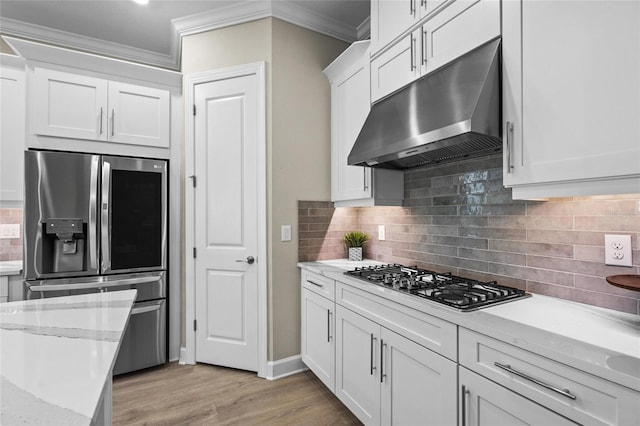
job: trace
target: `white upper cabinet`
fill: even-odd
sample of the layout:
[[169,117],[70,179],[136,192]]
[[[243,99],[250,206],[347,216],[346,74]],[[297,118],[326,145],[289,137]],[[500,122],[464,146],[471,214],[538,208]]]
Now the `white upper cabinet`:
[[332,200],[339,206],[402,205],[404,187],[402,171],[379,169],[347,165],[348,156],[369,113],[370,109],[369,41],[355,43],[323,71],[331,83],[331,134]]
[[[500,0],[453,0],[448,2],[425,2],[429,7],[418,22],[418,26],[414,28],[387,49],[372,59],[371,66],[371,94],[373,103],[392,93],[418,78],[435,70],[501,34],[500,21]],[[381,38],[377,32],[386,33],[379,23],[374,27],[375,22],[374,15],[381,12],[381,6],[374,1],[372,5],[372,40]],[[398,10],[402,3],[395,1],[383,2],[389,10],[393,5]],[[385,15],[392,16],[391,12],[387,11]]]
[[25,140],[25,98],[26,94],[25,85],[25,65],[23,59],[9,55],[0,55],[0,197],[0,201],[23,201],[23,171]]
[[109,137],[111,142],[115,142],[146,145],[160,147],[169,147],[170,104],[168,91],[117,82],[109,82],[109,90],[110,126],[111,132]]
[[58,137],[103,141],[169,148],[170,102],[169,91],[117,82],[81,75],[36,67],[33,74],[33,113],[31,119],[31,129],[34,134]]
[[107,81],[100,79],[40,68],[35,68],[33,86],[35,98],[32,121],[33,125],[32,130],[35,134],[83,139],[102,140],[107,140]]
[[503,3],[503,116],[505,129],[504,182],[506,187],[513,187],[513,198],[535,198],[605,194],[640,193],[640,71],[640,1],[581,1],[569,2],[547,1],[509,1]]
[[372,55],[377,53],[387,45],[407,31],[421,19],[426,17],[434,12],[441,6],[446,3],[446,0],[371,0],[371,47]]

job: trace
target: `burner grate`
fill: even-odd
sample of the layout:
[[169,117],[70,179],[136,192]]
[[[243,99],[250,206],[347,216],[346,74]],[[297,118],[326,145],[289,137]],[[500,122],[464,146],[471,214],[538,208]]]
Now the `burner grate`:
[[389,264],[359,268],[344,273],[362,280],[421,298],[429,300],[463,311],[473,311],[484,307],[530,296],[531,295],[522,290],[497,284],[495,281],[489,282],[483,282],[456,276],[450,273],[440,273],[416,267],[408,267],[398,264]]

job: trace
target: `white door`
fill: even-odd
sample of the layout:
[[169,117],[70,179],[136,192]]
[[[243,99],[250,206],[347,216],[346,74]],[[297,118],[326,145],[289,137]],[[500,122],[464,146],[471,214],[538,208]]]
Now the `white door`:
[[197,113],[195,119],[195,174],[198,180],[195,190],[195,277],[196,361],[254,371],[258,371],[258,269],[256,263],[264,260],[258,258],[258,185],[265,182],[258,177],[258,141],[264,139],[259,136],[259,81],[255,73],[198,84],[194,87],[194,102]]

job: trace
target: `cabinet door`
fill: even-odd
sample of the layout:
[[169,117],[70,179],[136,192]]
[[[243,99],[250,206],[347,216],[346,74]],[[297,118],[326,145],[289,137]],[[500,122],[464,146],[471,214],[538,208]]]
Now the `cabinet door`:
[[371,92],[372,102],[375,102],[408,84],[418,78],[420,74],[419,60],[417,52],[420,48],[419,43],[421,38],[421,30],[418,30],[406,36],[385,52],[371,61]]
[[100,79],[47,69],[35,68],[33,76],[33,99],[32,130],[35,134],[71,138],[95,140],[107,140],[107,81]]
[[[505,118],[514,122],[514,145],[511,159],[513,164],[511,176],[505,176],[505,183],[512,185],[586,181],[592,182],[617,177],[640,176],[640,95],[640,2],[579,1],[571,2],[541,1],[520,1],[521,13],[513,4],[505,9],[504,22],[521,22],[521,44],[505,43],[505,69],[514,74],[521,63],[522,102],[505,103]],[[518,113],[511,113],[507,108],[522,108],[522,119],[518,122]],[[518,37],[514,28],[505,37]],[[631,190],[640,191],[640,186],[636,182]],[[629,192],[629,188],[619,187],[619,191]],[[589,195],[583,192],[566,195]],[[514,92],[518,86],[508,88]]]
[[25,85],[24,68],[16,68],[2,64],[0,68],[0,177],[0,201],[23,201],[23,181],[25,138]]
[[302,332],[301,339],[301,350],[302,360],[309,368],[331,391],[335,393],[335,350],[334,327],[334,302],[303,288],[302,292],[301,321]]
[[424,0],[371,0],[371,40],[372,54],[375,54],[407,30],[418,21]]
[[371,180],[371,169],[366,167],[352,166],[347,165],[347,158],[364,123],[370,110],[370,65],[368,53],[346,70],[341,77],[332,82],[332,201],[353,200],[372,197]]
[[114,142],[153,146],[165,148],[169,147],[170,106],[169,91],[115,82],[109,82],[109,141]]
[[500,0],[456,0],[424,24],[423,28],[422,43],[427,44],[423,47],[426,63],[424,72],[429,73],[501,34],[500,5]]
[[527,399],[460,366],[459,371],[460,393],[461,397],[460,410],[461,425],[465,426],[498,425],[512,426],[525,425],[552,425],[556,426],[571,425],[577,424]]
[[380,396],[379,355],[379,339],[380,327],[373,322],[336,304],[336,396],[364,423],[369,425],[380,424]]
[[457,369],[455,363],[383,327],[381,333],[382,357],[381,363],[383,384],[382,393],[382,424],[413,425],[455,425],[457,418]]

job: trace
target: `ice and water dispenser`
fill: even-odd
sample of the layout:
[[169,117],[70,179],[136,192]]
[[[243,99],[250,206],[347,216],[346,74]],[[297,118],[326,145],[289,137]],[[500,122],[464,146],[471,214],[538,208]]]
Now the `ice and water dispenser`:
[[86,231],[86,225],[81,218],[50,218],[43,221],[43,260],[49,260],[51,264],[44,266],[49,271],[43,271],[50,273],[83,271],[86,270],[86,255],[85,251]]

